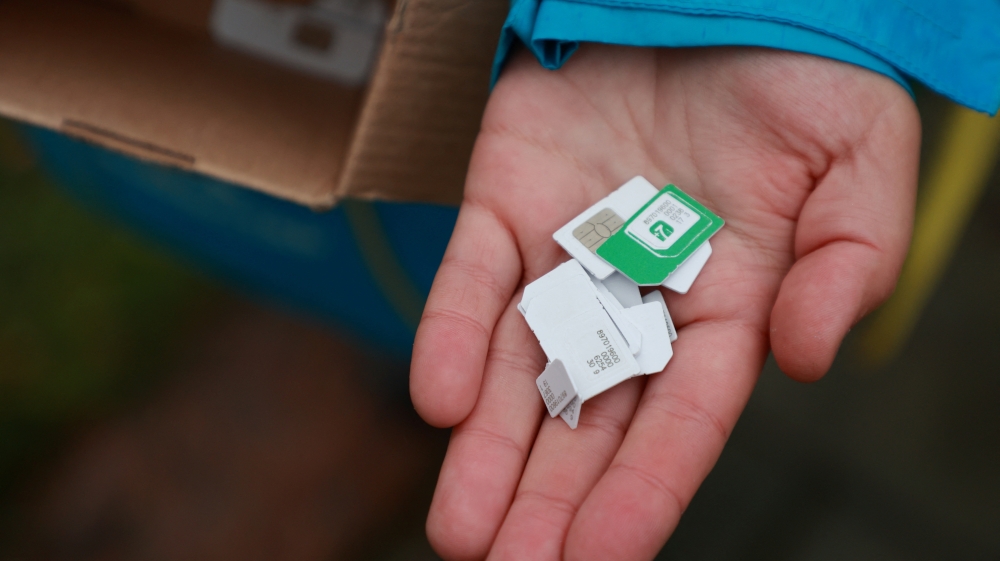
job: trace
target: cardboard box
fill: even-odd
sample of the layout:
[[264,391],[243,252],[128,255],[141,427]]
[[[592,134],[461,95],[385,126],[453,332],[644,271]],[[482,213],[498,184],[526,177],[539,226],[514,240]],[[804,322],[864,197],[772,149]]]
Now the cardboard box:
[[215,45],[206,31],[212,0],[7,0],[0,3],[0,115],[55,130],[143,159],[184,168],[316,208],[328,208],[344,198],[457,203],[460,199],[467,165],[486,100],[491,62],[508,5],[507,0],[398,0],[385,31],[380,57],[367,89],[348,88],[293,72]]

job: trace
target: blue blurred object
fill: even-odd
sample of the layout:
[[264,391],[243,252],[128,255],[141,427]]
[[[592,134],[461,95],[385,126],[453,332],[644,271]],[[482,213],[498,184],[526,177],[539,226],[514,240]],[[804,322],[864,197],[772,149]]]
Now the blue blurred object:
[[372,203],[353,202],[323,213],[195,173],[141,161],[39,127],[21,127],[41,166],[64,188],[89,207],[106,212],[184,255],[203,269],[252,292],[332,322],[379,347],[405,358],[411,351],[416,322],[457,218],[457,208],[424,204]]

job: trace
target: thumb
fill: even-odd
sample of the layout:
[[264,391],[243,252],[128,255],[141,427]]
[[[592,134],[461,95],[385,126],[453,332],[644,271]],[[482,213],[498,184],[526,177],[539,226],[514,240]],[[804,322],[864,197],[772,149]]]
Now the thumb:
[[891,294],[903,263],[911,234],[919,159],[920,129],[919,117],[911,101],[907,99],[891,106],[875,120],[858,145],[836,158],[802,208],[795,236],[795,262],[783,281],[771,314],[770,329],[771,346],[778,365],[788,376],[800,381],[815,381],[822,377],[832,364],[842,340],[850,328]]

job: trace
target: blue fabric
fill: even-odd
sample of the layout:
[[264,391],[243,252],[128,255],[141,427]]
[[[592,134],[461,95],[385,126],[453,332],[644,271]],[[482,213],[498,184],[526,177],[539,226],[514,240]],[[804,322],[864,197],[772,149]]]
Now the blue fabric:
[[769,47],[807,53],[849,62],[882,73],[908,88],[905,77],[916,79],[941,94],[974,109],[994,114],[1000,104],[1000,2],[991,0],[769,0],[513,0],[494,64],[494,82],[516,39],[524,43],[547,69],[560,68],[582,41],[639,46],[678,47],[734,45]]

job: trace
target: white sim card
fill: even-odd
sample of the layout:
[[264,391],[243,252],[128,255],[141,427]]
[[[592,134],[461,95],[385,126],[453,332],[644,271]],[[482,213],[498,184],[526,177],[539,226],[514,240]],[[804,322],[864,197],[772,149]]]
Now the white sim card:
[[637,176],[624,184],[616,190],[590,207],[553,234],[555,241],[597,278],[603,280],[615,272],[615,268],[594,253],[598,247],[624,224],[629,218],[658,193],[658,190],[643,177]]
[[678,335],[674,324],[662,294],[658,290],[654,290],[641,298],[644,303],[658,303],[662,308],[665,319],[670,341],[673,342],[677,340]]
[[[645,296],[640,295],[639,286],[633,281],[619,272],[615,272],[601,282],[618,301],[626,309],[652,302],[657,302],[661,306],[670,342],[676,341],[677,337],[676,330],[662,294],[659,290],[654,290]],[[638,327],[635,321],[630,315],[625,319],[632,319],[632,323]],[[645,334],[643,334],[643,342],[645,345]],[[709,254],[712,252],[709,247]]]
[[[572,380],[572,385],[578,398],[584,401],[639,373],[640,368],[627,343],[599,298],[598,288],[577,261],[570,260],[526,287],[519,307],[550,362],[559,360]],[[641,334],[633,327],[636,339],[641,339]],[[628,321],[622,316],[623,324]]]
[[628,308],[623,312],[643,334],[643,345],[639,354],[635,357],[640,369],[641,374],[654,374],[663,371],[673,354],[670,336],[662,307],[658,302],[651,302]]
[[266,0],[215,0],[211,17],[212,36],[220,43],[301,71],[354,86],[365,84],[375,59],[386,17],[386,9],[383,0],[316,0],[307,4],[280,3]]
[[544,371],[536,380],[536,384],[549,413],[553,417],[561,412],[577,395],[577,391],[572,379],[561,360],[557,359],[548,363]]
[[621,313],[624,319],[641,334],[641,351],[635,355],[642,374],[651,374],[661,372],[673,354],[671,342],[676,340],[676,334],[662,297],[658,290],[653,291],[659,298],[653,297],[647,298],[641,297],[638,284],[616,271],[603,281],[593,281],[603,285],[622,307]]
[[671,334],[672,325],[662,300],[640,298],[637,285],[628,279],[620,280],[615,276],[609,277],[609,284],[616,289],[614,293],[601,281],[588,274],[576,260],[569,260],[525,287],[518,307],[537,338],[549,362],[535,382],[551,417],[559,414],[571,427],[575,428],[582,404],[593,397],[634,376],[661,372],[672,357]]
[[[553,238],[572,257],[577,260],[596,278],[603,281],[611,277],[617,270],[596,254],[597,248],[658,193],[657,189],[643,177],[636,176],[586,210],[554,233]],[[688,291],[712,253],[711,245],[707,241],[663,281],[662,286],[683,294]]]
[[625,309],[619,300],[604,286],[603,282],[591,276],[590,279],[597,290],[597,297],[614,323],[621,333],[625,340],[630,352],[634,355],[640,352],[642,345],[642,333],[623,313]]
[[600,282],[611,292],[624,308],[629,308],[643,304],[641,297],[639,287],[636,283],[621,273],[616,271]]
[[575,397],[563,408],[559,414],[562,419],[568,424],[571,429],[577,429],[581,406],[583,402],[577,397]]
[[526,315],[528,307],[534,298],[554,288],[558,288],[566,283],[573,277],[578,277],[589,282],[591,277],[576,261],[572,259],[561,264],[551,271],[527,285],[524,289],[521,300],[517,307],[522,314]]
[[686,294],[712,254],[712,248],[709,241],[705,241],[703,245],[692,254],[687,260],[665,279],[661,285],[678,293]]

